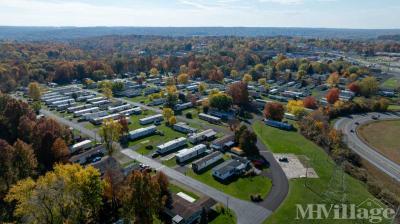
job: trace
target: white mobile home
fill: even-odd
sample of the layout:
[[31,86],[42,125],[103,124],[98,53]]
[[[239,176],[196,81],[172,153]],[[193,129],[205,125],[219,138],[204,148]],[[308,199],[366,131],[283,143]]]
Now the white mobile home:
[[84,140],[84,141],[74,144],[70,149],[71,153],[74,153],[80,150],[84,150],[88,149],[92,147],[92,141],[90,140]]
[[130,140],[134,140],[148,135],[153,134],[156,132],[156,126],[152,125],[147,127],[136,129],[134,130],[129,132],[129,138]]
[[211,123],[215,123],[217,124],[221,122],[221,118],[210,115],[203,113],[201,113],[198,115],[200,119],[207,121]]
[[103,105],[111,102],[108,100],[101,100],[99,101],[91,102],[90,104],[93,106],[98,106]]
[[96,125],[100,125],[101,124],[106,120],[113,120],[117,119],[122,115],[118,114],[109,114],[111,115],[107,115],[102,117],[98,117],[91,120],[90,122]]
[[88,108],[81,110],[79,110],[72,113],[74,113],[74,117],[78,117],[84,114],[88,113],[92,113],[97,112],[99,111],[99,107],[90,107],[92,108]]
[[222,160],[223,155],[221,152],[217,151],[214,152],[192,163],[192,167],[193,171],[198,172],[200,172],[206,168],[209,167],[214,164],[221,160]]
[[199,144],[191,148],[187,148],[179,151],[176,155],[176,160],[178,163],[182,163],[189,160],[197,157],[205,153],[207,146],[203,144]]
[[205,140],[210,139],[215,137],[217,133],[212,129],[207,129],[207,130],[197,133],[192,134],[189,138],[189,142],[193,144],[195,144]]
[[89,103],[90,103],[102,100],[105,100],[105,97],[92,97],[94,98],[90,98],[85,101]]
[[142,111],[140,107],[135,107],[137,108],[133,108],[119,112],[119,114],[127,116],[134,114],[141,114]]
[[160,154],[164,154],[176,149],[187,144],[187,139],[183,137],[179,137],[181,138],[178,138],[160,145],[157,146],[157,152]]
[[62,104],[70,104],[75,102],[75,100],[73,99],[68,98],[70,99],[61,100],[50,103],[49,107],[50,106],[51,107],[55,107]]
[[190,108],[194,105],[190,102],[186,102],[188,103],[177,104],[174,109],[177,111],[179,111],[189,108]]
[[183,122],[179,122],[173,125],[173,129],[180,132],[188,134],[189,133],[193,133],[197,131],[197,129],[189,126],[189,125]]
[[130,109],[132,106],[129,104],[126,104],[122,105],[114,107],[108,107],[109,114],[110,113],[115,113]]
[[80,119],[80,121],[90,121],[98,117],[103,117],[107,115],[108,113],[105,111],[98,111],[100,112],[87,113],[83,114]]
[[140,119],[139,121],[141,125],[144,125],[152,123],[159,121],[162,121],[163,119],[163,115],[161,114],[158,114],[151,116]]

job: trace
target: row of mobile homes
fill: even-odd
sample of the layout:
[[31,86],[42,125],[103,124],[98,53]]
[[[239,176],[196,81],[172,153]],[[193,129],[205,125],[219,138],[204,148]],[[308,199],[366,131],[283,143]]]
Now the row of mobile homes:
[[67,108],[67,112],[72,113],[76,111],[77,111],[89,108],[90,107],[92,106],[90,105],[87,104],[83,105],[75,106]]
[[198,115],[200,119],[207,121],[211,123],[217,124],[221,122],[221,118],[210,115],[203,113],[201,113]]
[[164,98],[157,98],[159,99],[154,99],[147,105],[152,106],[156,106],[161,105],[165,103],[166,103],[166,99]]
[[189,142],[193,144],[194,144],[207,140],[215,138],[215,137],[217,133],[212,129],[207,129],[207,130],[197,133],[195,133],[190,136],[189,137]]
[[193,104],[190,102],[185,102],[187,103],[178,104],[173,108],[177,111],[179,111],[183,110],[193,107]]
[[222,160],[223,156],[222,152],[216,151],[192,163],[192,168],[194,172],[201,172],[207,168],[210,167],[218,162]]
[[152,125],[147,127],[136,129],[134,130],[129,132],[129,138],[130,140],[134,140],[146,136],[153,134],[156,132],[156,126]]
[[174,123],[173,128],[175,130],[186,134],[193,133],[194,133],[198,130],[195,128],[191,127],[187,124],[183,122],[179,122],[175,124]]
[[59,96],[57,97],[56,97],[44,100],[45,104],[49,105],[53,103],[54,102],[62,100],[70,99],[70,97],[63,96]]
[[160,145],[157,146],[157,153],[160,154],[165,154],[181,147],[187,144],[187,139],[183,137],[179,137],[181,138],[178,138]]
[[176,159],[177,163],[183,163],[191,159],[198,157],[202,155],[206,152],[207,146],[203,144],[199,144],[191,148],[187,148],[179,151],[176,155]]
[[64,111],[68,108],[72,106],[74,106],[77,104],[75,102],[69,103],[58,105],[54,108],[58,111]]
[[143,118],[142,117],[139,121],[141,125],[144,125],[156,122],[159,122],[163,120],[163,115],[161,114],[158,114],[150,116]]
[[92,147],[92,145],[93,145],[91,140],[86,140],[79,142],[71,146],[70,150],[71,154],[72,154],[81,150],[86,150]]
[[83,114],[90,113],[98,112],[99,111],[99,107],[90,107],[92,108],[88,108],[80,110],[73,112],[74,116],[75,117],[79,117],[83,115]]
[[79,102],[84,102],[88,100],[89,99],[91,99],[97,96],[94,95],[84,95],[77,97],[76,101],[77,100]]

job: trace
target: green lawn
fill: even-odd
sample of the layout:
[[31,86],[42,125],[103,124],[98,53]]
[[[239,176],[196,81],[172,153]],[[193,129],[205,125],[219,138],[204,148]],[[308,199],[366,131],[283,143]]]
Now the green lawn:
[[175,157],[171,158],[172,159],[162,161],[162,164],[169,167],[173,167],[177,165],[176,158]]
[[231,210],[228,211],[230,212],[220,213],[219,213],[217,217],[208,223],[211,224],[235,224],[236,222],[236,217],[233,211]]
[[212,170],[208,170],[208,171],[201,174],[196,174],[191,169],[187,171],[187,175],[192,177],[210,186],[222,191],[235,197],[244,200],[250,200],[250,194],[259,194],[263,197],[265,197],[269,191],[271,187],[271,180],[265,177],[260,176],[241,178],[227,185],[221,183],[214,179],[212,175]]
[[388,110],[391,111],[400,111],[400,105],[389,105]]
[[400,80],[396,78],[390,78],[388,79],[384,82],[383,82],[381,86],[384,88],[395,89],[399,87],[400,87]]
[[176,184],[174,184],[170,183],[169,186],[170,191],[175,194],[180,193],[178,192],[182,192],[197,200],[197,199],[201,198],[196,194],[185,189],[181,187]]
[[[275,153],[290,153],[307,156],[311,165],[315,170],[320,178],[316,179],[308,179],[305,187],[305,179],[289,180],[290,188],[288,196],[283,203],[278,209],[265,223],[310,223],[310,220],[296,220],[296,204],[300,204],[305,205],[311,203],[335,203],[335,199],[339,198],[345,194],[347,203],[353,203],[358,204],[373,196],[368,191],[363,183],[345,174],[345,192],[335,193],[328,197],[326,193],[329,188],[331,192],[338,191],[337,184],[328,185],[332,180],[337,183],[339,178],[331,178],[333,173],[334,168],[333,163],[329,156],[319,147],[296,132],[289,132],[270,127],[265,125],[261,122],[256,122],[253,127],[258,136],[260,136],[263,142]],[[339,223],[334,220],[315,220],[315,223]],[[340,223],[354,223],[354,221],[345,221],[341,220]]]

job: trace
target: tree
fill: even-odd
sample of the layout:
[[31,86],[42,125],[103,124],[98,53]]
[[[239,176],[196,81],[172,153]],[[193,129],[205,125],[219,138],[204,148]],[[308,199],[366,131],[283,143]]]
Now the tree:
[[357,82],[353,82],[348,85],[348,89],[356,94],[359,94],[360,92],[360,87]]
[[26,178],[32,176],[37,173],[36,172],[37,165],[37,160],[31,145],[26,144],[26,143],[19,139],[13,144],[14,151],[12,160],[13,164],[14,175],[16,175],[18,180]]
[[288,112],[292,114],[298,118],[299,118],[306,114],[305,113],[304,104],[302,100],[289,100],[288,105],[287,103],[287,108]]
[[338,100],[339,100],[339,98],[340,90],[336,88],[333,88],[329,90],[326,96],[326,100],[327,98],[328,103],[333,104]]
[[306,97],[303,100],[304,107],[310,109],[316,109],[317,107],[317,100],[314,98],[316,97],[310,96]]
[[236,70],[231,70],[230,75],[233,79],[237,79],[239,76],[239,72]]
[[267,81],[266,78],[261,78],[259,79],[258,80],[258,84],[263,86],[267,85]]
[[246,155],[251,156],[255,156],[259,155],[259,151],[256,145],[257,141],[257,135],[253,132],[249,130],[247,128],[240,134],[239,141],[239,146],[243,151]]
[[251,82],[253,78],[252,77],[250,74],[244,74],[242,81],[246,83],[247,83]]
[[111,120],[106,120],[100,128],[99,133],[99,134],[102,138],[102,140],[109,155],[112,156],[115,150],[115,146],[114,143],[119,141],[122,134],[122,127],[119,122],[115,122],[114,120],[110,119]]
[[206,90],[207,88],[207,84],[203,82],[202,82],[199,84],[198,91],[203,94]]
[[10,189],[5,199],[8,203],[15,202],[17,207],[14,211],[14,215],[19,217],[27,223],[84,223],[93,222],[102,203],[101,198],[104,187],[104,183],[101,179],[99,171],[91,166],[84,168],[78,164],[69,164],[65,165],[56,165],[53,171],[48,172],[36,180],[29,178],[20,181]]
[[171,125],[171,126],[177,123],[177,120],[175,116],[171,116],[173,117],[170,117],[168,121],[169,125]]
[[375,77],[370,76],[363,79],[359,82],[361,96],[362,95],[366,97],[369,97],[376,94],[377,93],[379,88],[379,84]]
[[34,101],[31,106],[32,106],[32,109],[37,113],[35,114],[39,114],[39,113],[41,109],[41,102],[39,101]]
[[54,161],[62,162],[63,163],[67,163],[70,153],[68,147],[63,139],[59,138],[57,138],[54,142],[51,149],[54,156]]
[[327,84],[332,87],[338,86],[337,85],[339,82],[339,74],[336,72],[333,73],[329,76],[327,80]]
[[151,76],[154,76],[159,75],[159,71],[155,68],[151,68],[149,72]]
[[227,110],[231,107],[233,100],[231,99],[233,98],[228,95],[224,93],[218,93],[211,95],[209,98],[209,105],[214,108],[216,108],[219,110]]
[[184,73],[181,73],[183,74],[178,75],[177,79],[178,83],[183,84],[184,84],[188,83],[189,79],[189,78],[188,74]]
[[271,119],[273,120],[280,121],[283,119],[284,115],[284,109],[283,105],[279,103],[272,102],[266,104],[264,110],[264,114],[267,119]]
[[31,82],[28,86],[28,93],[30,97],[31,98],[35,101],[39,101],[41,96],[41,89],[38,83],[36,82]]
[[165,107],[164,109],[163,107],[163,116],[165,121],[168,122],[169,122],[170,118],[174,116],[174,111],[170,108]]
[[160,197],[161,191],[160,186],[157,181],[156,177],[147,172],[134,171],[127,177],[124,185],[123,192],[122,202],[123,206],[123,215],[126,220],[133,221],[136,223],[151,224],[153,223],[153,217],[159,213],[164,206],[164,202]]
[[112,99],[113,95],[112,89],[108,87],[103,87],[101,90],[104,97],[106,97],[108,99]]
[[118,120],[118,121],[121,126],[121,134],[126,135],[128,134],[129,130],[129,126],[128,119],[124,116],[120,116]]
[[238,82],[231,84],[228,88],[227,93],[232,97],[233,101],[234,104],[242,106],[247,105],[249,102],[249,95],[248,90],[247,83],[243,82]]

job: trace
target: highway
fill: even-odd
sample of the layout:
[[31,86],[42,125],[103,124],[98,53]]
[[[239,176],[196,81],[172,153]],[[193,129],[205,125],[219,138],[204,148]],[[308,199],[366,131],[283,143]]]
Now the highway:
[[[344,140],[350,148],[364,159],[368,161],[379,169],[399,182],[400,182],[400,165],[392,161],[377,151],[367,144],[358,136],[357,131],[357,126],[373,121],[372,116],[379,116],[379,120],[400,119],[399,114],[395,113],[369,113],[367,114],[356,115],[352,115],[349,117],[345,117],[341,118],[334,124],[334,128],[343,132],[344,136]],[[356,124],[357,121],[359,125]]]

